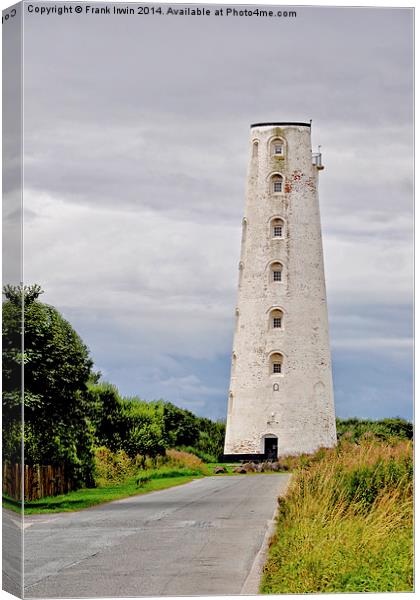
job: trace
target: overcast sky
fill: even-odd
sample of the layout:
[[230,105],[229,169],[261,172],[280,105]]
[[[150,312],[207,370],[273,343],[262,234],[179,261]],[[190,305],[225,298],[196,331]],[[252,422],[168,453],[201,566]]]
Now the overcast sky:
[[163,398],[205,416],[224,418],[226,410],[250,124],[257,121],[313,119],[313,148],[321,144],[326,168],[320,176],[320,196],[337,416],[412,418],[412,116],[412,13],[410,9],[328,8],[297,8],[297,19],[148,16],[25,16],[25,129],[26,283],[38,282],[45,290],[44,301],[57,306],[89,346],[96,368],[125,395],[137,395],[148,400]]

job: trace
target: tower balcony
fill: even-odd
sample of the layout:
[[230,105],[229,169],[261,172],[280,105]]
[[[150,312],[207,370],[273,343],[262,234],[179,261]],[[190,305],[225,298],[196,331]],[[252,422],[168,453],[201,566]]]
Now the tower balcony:
[[312,155],[312,165],[316,167],[318,171],[319,170],[323,170],[324,169],[324,165],[322,163],[322,156],[321,152],[313,152]]

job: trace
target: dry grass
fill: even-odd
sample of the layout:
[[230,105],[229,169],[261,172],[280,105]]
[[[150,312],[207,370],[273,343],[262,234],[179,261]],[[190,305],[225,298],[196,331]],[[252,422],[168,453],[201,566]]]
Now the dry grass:
[[344,441],[335,449],[320,451],[311,457],[306,457],[303,465],[295,473],[286,498],[281,501],[277,534],[272,544],[261,588],[262,593],[355,592],[413,591],[412,498],[413,488],[412,443],[403,441],[388,444],[367,438],[359,445]]
[[204,462],[199,458],[193,454],[183,451],[172,449],[168,449],[170,450],[166,450],[166,458],[168,459],[167,466],[179,467],[183,467],[195,470],[198,470],[204,474],[207,474],[207,468]]
[[164,455],[158,456],[153,459],[147,458],[145,466],[145,472],[153,470],[156,473],[164,473],[167,477],[169,472],[187,472],[191,475],[209,475],[209,470],[205,463],[195,455],[189,452],[172,449],[167,449]]
[[133,476],[141,477],[143,475],[150,478],[150,475],[154,479],[160,476],[164,478],[171,476],[192,476],[205,475],[209,474],[208,469],[204,462],[196,456],[190,453],[171,449],[166,451],[165,456],[159,456],[153,459],[146,458],[145,469],[141,469],[142,459],[140,456],[132,459],[122,450],[114,452],[105,447],[101,447],[96,450],[95,455],[95,481],[98,487],[104,487],[128,481]]

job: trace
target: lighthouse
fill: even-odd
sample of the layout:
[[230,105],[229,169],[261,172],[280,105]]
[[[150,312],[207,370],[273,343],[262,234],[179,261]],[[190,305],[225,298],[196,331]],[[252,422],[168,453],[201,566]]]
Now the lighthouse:
[[280,456],[310,453],[321,447],[332,447],[336,442],[335,416],[324,269],[318,191],[318,178],[323,167],[320,153],[311,152],[311,123],[280,122],[252,124],[250,130],[249,155],[245,211],[243,221],[237,299],[228,403],[225,445],[225,457],[236,459],[275,459]]

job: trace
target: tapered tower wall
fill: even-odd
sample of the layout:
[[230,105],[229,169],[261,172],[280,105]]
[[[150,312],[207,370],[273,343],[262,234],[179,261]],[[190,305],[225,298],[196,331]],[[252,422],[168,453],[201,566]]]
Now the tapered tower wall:
[[246,204],[243,224],[238,292],[228,407],[225,454],[263,454],[266,446],[265,437],[277,439],[277,456],[312,452],[321,446],[330,447],[336,443],[335,419],[320,219],[318,195],[318,180],[320,165],[314,165],[311,147],[311,127],[305,124],[252,125],[251,130]]

